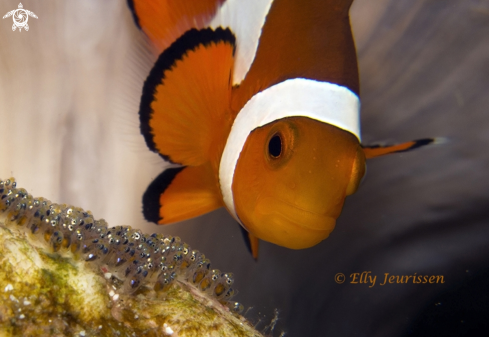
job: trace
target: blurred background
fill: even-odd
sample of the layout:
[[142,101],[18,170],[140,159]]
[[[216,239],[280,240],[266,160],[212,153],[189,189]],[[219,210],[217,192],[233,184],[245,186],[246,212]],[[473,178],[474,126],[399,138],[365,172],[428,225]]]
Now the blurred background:
[[[310,250],[294,251],[262,242],[258,263],[253,260],[243,244],[240,229],[230,216],[222,209],[193,220],[163,228],[144,222],[141,213],[141,194],[166,165],[158,156],[148,151],[139,130],[137,113],[142,85],[154,59],[139,31],[135,28],[125,1],[26,0],[21,3],[39,18],[29,18],[29,31],[12,31],[12,17],[0,20],[0,178],[15,176],[19,184],[34,195],[90,209],[97,218],[104,218],[112,225],[127,225],[177,235],[211,259],[214,268],[235,273],[238,293],[236,299],[245,305],[247,318],[261,330],[278,336],[361,336],[487,336],[489,311],[489,150],[489,0],[355,0],[351,15],[359,58],[362,107],[362,134],[364,143],[399,142],[426,137],[446,137],[446,143],[406,153],[375,159],[368,163],[368,172],[358,192],[347,199],[343,212],[331,237]],[[385,273],[396,275],[444,275],[444,284],[391,284],[380,286]],[[366,271],[377,276],[377,285],[351,284],[349,275]],[[1,0],[0,16],[18,7],[18,1]],[[342,285],[335,282],[336,273],[344,273],[348,278]],[[279,315],[274,330],[270,331],[276,309]]]

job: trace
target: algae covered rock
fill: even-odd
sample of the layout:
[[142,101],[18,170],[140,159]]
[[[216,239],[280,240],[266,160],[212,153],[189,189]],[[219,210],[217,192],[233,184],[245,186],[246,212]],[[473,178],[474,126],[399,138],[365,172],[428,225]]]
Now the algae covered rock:
[[261,336],[239,313],[243,306],[231,300],[235,292],[232,287],[233,275],[210,269],[210,261],[201,253],[192,249],[178,238],[159,234],[148,235],[129,227],[121,226],[109,228],[104,220],[95,220],[90,212],[71,206],[54,204],[42,198],[34,198],[24,190],[17,188],[14,179],[0,181],[0,336],[213,336]]

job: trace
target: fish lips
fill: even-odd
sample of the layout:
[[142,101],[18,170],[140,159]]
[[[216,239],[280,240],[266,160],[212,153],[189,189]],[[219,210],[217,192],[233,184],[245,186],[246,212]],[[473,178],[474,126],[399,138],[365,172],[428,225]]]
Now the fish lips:
[[324,214],[312,211],[291,203],[279,198],[267,196],[263,196],[258,199],[255,209],[256,214],[260,220],[260,224],[254,228],[249,228],[250,232],[262,239],[291,249],[302,249],[312,247],[328,237],[335,227],[336,219],[328,214]]

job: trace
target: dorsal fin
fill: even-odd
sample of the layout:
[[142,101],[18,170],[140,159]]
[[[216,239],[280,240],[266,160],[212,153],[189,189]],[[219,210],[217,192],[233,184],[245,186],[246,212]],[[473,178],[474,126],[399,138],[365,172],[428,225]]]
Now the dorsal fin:
[[140,128],[149,148],[172,162],[188,166],[198,166],[203,164],[223,147],[232,122],[232,118],[229,107],[233,59],[235,39],[230,30],[218,29],[189,30],[160,55],[144,85],[140,106]]
[[311,0],[305,3],[295,0],[275,0],[272,4],[263,28],[255,58],[248,73],[242,83],[234,90],[232,107],[234,111],[239,111],[242,107],[254,94],[282,81],[292,78],[303,78],[329,82],[346,87],[356,94],[359,95],[359,82],[356,53],[351,31],[348,13],[352,0]]
[[169,46],[181,35],[186,31],[192,28],[200,29],[206,27],[224,1],[224,0],[155,0],[150,1],[146,0],[127,0],[128,6],[132,12],[135,23],[150,39],[159,53],[160,53]]

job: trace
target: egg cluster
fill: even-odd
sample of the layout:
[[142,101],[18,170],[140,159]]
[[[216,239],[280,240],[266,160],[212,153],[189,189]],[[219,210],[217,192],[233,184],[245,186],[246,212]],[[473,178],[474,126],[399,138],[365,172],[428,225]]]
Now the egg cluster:
[[26,232],[29,237],[53,252],[72,254],[74,259],[81,259],[90,264],[121,292],[128,294],[132,294],[142,287],[151,288],[157,291],[164,291],[176,280],[190,285],[212,297],[235,312],[240,312],[243,307],[240,303],[230,301],[236,291],[231,287],[234,281],[232,273],[222,273],[218,270],[212,270],[210,262],[204,255],[176,237],[159,234],[148,235],[128,226],[109,227],[104,219],[96,220],[90,212],[73,206],[52,203],[44,198],[33,198],[25,189],[17,188],[15,179],[0,180],[0,215],[4,220],[6,226]]

